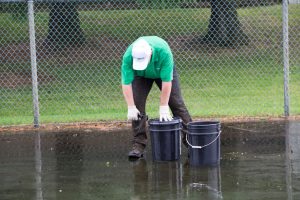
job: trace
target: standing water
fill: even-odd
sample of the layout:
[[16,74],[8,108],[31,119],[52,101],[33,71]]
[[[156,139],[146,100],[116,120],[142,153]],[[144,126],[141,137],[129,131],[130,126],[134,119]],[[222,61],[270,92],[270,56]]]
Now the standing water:
[[250,200],[300,199],[300,121],[263,121],[261,122],[233,123],[222,123],[221,152],[220,165],[213,167],[197,167],[190,165],[186,150],[183,146],[180,159],[175,161],[153,162],[151,149],[150,138],[147,145],[145,158],[132,162],[128,161],[127,155],[130,145],[131,133],[129,129],[119,131],[79,130],[70,130],[63,132],[53,132],[41,131],[10,133],[0,133],[0,200],[27,200],[31,199],[44,200],[48,199],[63,200],[127,199],[131,200],[140,199],[176,199],[180,200],[191,199],[237,199]]

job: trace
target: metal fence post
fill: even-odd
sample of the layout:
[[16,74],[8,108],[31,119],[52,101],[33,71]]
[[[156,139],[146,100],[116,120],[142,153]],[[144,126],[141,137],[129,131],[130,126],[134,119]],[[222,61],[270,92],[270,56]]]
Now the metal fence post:
[[288,28],[288,0],[283,0],[282,4],[282,8],[283,28],[283,55],[284,75],[284,113],[286,117],[290,115],[290,108],[289,89],[289,47]]
[[34,1],[32,0],[28,0],[28,12],[29,24],[30,44],[31,59],[32,79],[32,87],[33,99],[34,123],[34,127],[39,127],[39,110],[38,91],[37,71],[36,54],[35,34],[34,14],[34,10],[33,7]]

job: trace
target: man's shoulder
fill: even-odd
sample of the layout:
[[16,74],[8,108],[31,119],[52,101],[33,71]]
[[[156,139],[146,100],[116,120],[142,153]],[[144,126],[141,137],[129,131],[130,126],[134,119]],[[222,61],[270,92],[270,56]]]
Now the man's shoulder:
[[131,58],[132,46],[131,44],[129,47],[128,45],[128,47],[123,55],[123,60],[126,60]]

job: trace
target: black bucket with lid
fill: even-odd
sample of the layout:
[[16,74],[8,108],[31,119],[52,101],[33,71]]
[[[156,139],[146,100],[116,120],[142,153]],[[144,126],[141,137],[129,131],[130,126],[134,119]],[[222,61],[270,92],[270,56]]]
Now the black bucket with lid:
[[181,149],[181,122],[182,122],[180,118],[175,118],[171,121],[159,121],[159,119],[153,119],[148,121],[151,141],[152,151],[152,156],[154,161],[171,161],[178,160],[180,157]]
[[189,152],[189,162],[191,166],[216,166],[220,164],[220,143],[221,125],[219,121],[196,121],[188,123],[188,131],[187,142],[189,146],[188,148]]

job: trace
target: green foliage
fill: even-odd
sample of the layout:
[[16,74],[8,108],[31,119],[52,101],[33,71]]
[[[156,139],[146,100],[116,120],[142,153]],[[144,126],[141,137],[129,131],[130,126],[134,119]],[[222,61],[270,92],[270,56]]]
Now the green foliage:
[[27,2],[20,2],[18,3],[0,3],[0,12],[3,12],[10,13],[12,20],[14,20],[18,22],[23,22],[27,20],[27,15],[28,9]]

